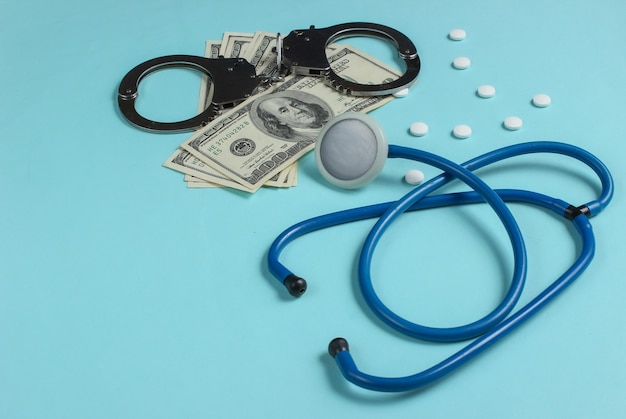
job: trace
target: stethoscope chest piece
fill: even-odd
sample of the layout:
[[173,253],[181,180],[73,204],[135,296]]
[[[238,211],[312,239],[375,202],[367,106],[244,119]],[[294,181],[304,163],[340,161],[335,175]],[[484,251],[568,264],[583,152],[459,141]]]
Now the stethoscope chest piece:
[[316,164],[323,177],[332,184],[338,187],[346,189],[354,189],[362,187],[378,176],[385,164],[388,153],[388,147],[385,135],[381,128],[375,120],[366,114],[354,112],[347,112],[335,118],[325,125],[318,137],[315,152]]

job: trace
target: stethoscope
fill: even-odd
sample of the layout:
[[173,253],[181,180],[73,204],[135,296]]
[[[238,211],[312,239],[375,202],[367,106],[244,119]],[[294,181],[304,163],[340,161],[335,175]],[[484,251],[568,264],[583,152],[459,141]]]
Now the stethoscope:
[[[350,222],[379,217],[362,245],[358,264],[358,282],[364,299],[371,310],[385,323],[403,334],[422,340],[438,342],[452,342],[473,339],[468,345],[439,363],[416,374],[394,378],[374,376],[359,370],[351,354],[347,341],[342,338],[333,339],[327,348],[345,378],[355,385],[375,391],[398,392],[418,389],[440,379],[472,359],[511,332],[547,304],[584,272],[594,257],[595,241],[589,219],[598,214],[609,204],[613,194],[613,180],[606,166],[597,158],[585,150],[572,145],[556,142],[531,142],[512,145],[489,152],[459,165],[440,156],[416,149],[387,144],[384,134],[375,120],[365,114],[350,113],[341,115],[328,123],[320,133],[315,150],[316,163],[323,177],[336,186],[343,188],[358,188],[372,180],[380,173],[387,158],[402,158],[416,161],[439,168],[443,173],[416,187],[398,200],[331,213],[300,222],[281,233],[272,244],[268,253],[268,266],[271,273],[285,286],[291,295],[299,298],[306,290],[307,282],[294,274],[279,261],[280,253],[290,242],[307,233]],[[462,326],[447,328],[429,327],[411,322],[396,314],[381,301],[372,285],[371,264],[377,244],[388,227],[403,213],[425,209],[485,202],[493,208],[506,230],[513,248],[514,264],[512,280],[504,299],[491,313],[476,321]],[[563,200],[532,191],[513,189],[492,189],[472,172],[490,164],[513,157],[536,153],[550,153],[568,156],[583,162],[596,173],[602,183],[602,190],[598,198],[579,206],[571,205]],[[516,221],[505,202],[520,202],[545,208],[572,222],[582,241],[580,252],[576,260],[563,274],[525,306],[512,313],[522,293],[527,273],[527,256],[524,241]],[[474,191],[431,195],[436,191],[455,179],[461,180]]]

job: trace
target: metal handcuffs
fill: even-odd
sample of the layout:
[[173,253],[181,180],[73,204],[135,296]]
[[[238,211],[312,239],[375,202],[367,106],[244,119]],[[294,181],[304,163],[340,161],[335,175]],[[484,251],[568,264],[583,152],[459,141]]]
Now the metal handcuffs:
[[[188,55],[170,55],[149,60],[133,68],[121,81],[118,92],[118,105],[123,115],[130,123],[145,130],[177,132],[195,130],[206,125],[224,110],[235,106],[249,98],[260,85],[266,81],[268,77],[256,74],[254,67],[243,58],[210,58]],[[416,79],[420,70],[420,60],[415,47],[411,40],[402,33],[390,27],[372,23],[356,22],[341,24],[319,29],[312,26],[308,29],[294,30],[282,40],[279,35],[277,42],[278,68],[292,74],[324,77],[329,84],[342,93],[357,96],[372,96],[392,94],[410,86]],[[189,119],[177,122],[159,122],[148,119],[140,115],[135,108],[135,101],[138,96],[138,87],[143,78],[159,69],[178,67],[195,69],[207,75],[212,81],[214,89],[210,104],[203,112]],[[326,46],[339,39],[355,35],[381,38],[391,42],[396,48],[406,67],[404,74],[395,80],[376,85],[358,83],[343,79],[332,70],[326,55]]]

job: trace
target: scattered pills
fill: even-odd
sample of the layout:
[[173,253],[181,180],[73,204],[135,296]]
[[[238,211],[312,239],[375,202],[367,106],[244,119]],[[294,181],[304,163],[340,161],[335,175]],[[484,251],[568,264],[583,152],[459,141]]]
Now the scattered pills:
[[549,95],[545,94],[538,94],[533,97],[533,98],[532,102],[534,106],[544,108],[544,107],[548,107],[551,103],[551,98]]
[[481,85],[477,90],[477,94],[482,98],[491,98],[495,95],[496,91],[495,87],[494,87],[490,85]]
[[462,29],[454,29],[449,33],[449,37],[451,40],[458,41],[464,40],[466,37],[466,31]]
[[518,117],[514,116],[508,116],[504,121],[504,125],[506,129],[514,131],[519,129],[522,127],[523,123],[522,119]]
[[404,178],[406,182],[412,185],[416,185],[421,183],[424,179],[424,173],[419,170],[415,169],[407,171]]
[[427,134],[429,129],[428,125],[426,123],[422,122],[415,122],[410,125],[410,126],[409,130],[412,135],[417,136],[423,136]]
[[402,98],[408,96],[409,92],[409,88],[405,88],[397,92],[393,93],[393,96],[397,98]]
[[471,63],[470,59],[467,57],[458,57],[453,60],[453,64],[454,68],[462,70],[466,69],[470,67]]
[[453,133],[453,135],[457,138],[461,139],[465,139],[471,136],[472,132],[472,130],[470,126],[466,125],[458,125],[454,128]]

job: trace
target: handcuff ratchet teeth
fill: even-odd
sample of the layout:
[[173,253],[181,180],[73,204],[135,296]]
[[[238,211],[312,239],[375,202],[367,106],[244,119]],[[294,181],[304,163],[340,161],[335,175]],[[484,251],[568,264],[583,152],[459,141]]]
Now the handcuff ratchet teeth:
[[[285,37],[278,37],[276,51],[278,58],[277,76],[256,75],[254,66],[243,58],[210,58],[188,55],[169,55],[149,60],[135,67],[123,78],[118,91],[118,103],[121,113],[129,122],[138,127],[150,131],[160,131],[177,132],[196,130],[206,125],[224,110],[238,105],[254,94],[255,90],[263,83],[280,81],[284,72],[302,75],[323,77],[333,87],[342,93],[357,96],[372,96],[392,94],[410,86],[416,79],[420,69],[420,60],[415,47],[411,40],[399,31],[389,27],[372,23],[357,22],[341,24],[319,29],[313,26],[305,30],[295,30]],[[178,122],[158,122],[143,117],[136,109],[135,102],[139,93],[139,85],[143,78],[158,70],[177,67],[188,68],[200,71],[211,79],[213,90],[211,101],[206,109],[194,117]],[[332,70],[326,54],[326,47],[336,40],[354,35],[380,38],[392,42],[406,66],[404,74],[397,79],[379,84],[362,84],[342,78]]]

